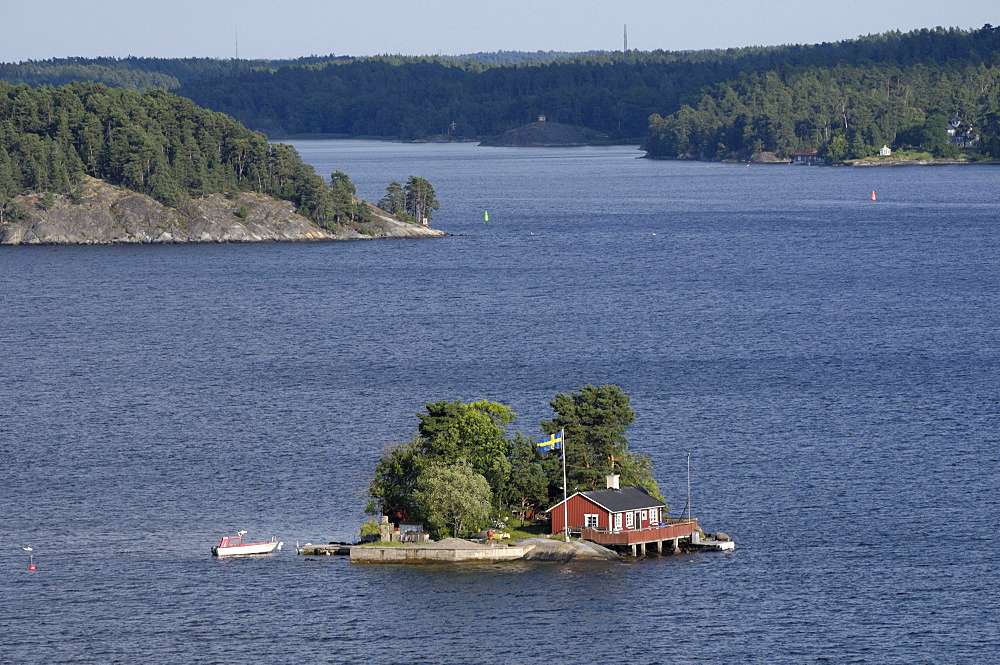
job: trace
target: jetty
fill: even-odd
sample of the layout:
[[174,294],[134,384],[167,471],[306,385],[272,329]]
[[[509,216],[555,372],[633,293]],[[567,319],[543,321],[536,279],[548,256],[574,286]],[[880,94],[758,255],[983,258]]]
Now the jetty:
[[425,543],[409,546],[393,546],[359,545],[350,548],[350,560],[354,563],[497,563],[521,559],[533,548],[529,546],[514,546],[482,544],[456,538],[448,538],[441,541]]
[[317,544],[307,543],[301,546],[296,543],[296,554],[302,555],[319,556],[328,556],[337,555],[344,556],[349,555],[352,544],[343,542],[333,542],[326,544]]

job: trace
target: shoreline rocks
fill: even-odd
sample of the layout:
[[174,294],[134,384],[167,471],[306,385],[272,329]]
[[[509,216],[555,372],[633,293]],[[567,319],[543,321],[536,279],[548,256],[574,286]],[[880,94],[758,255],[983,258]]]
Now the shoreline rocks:
[[169,244],[201,243],[319,241],[358,239],[439,237],[447,235],[444,231],[398,221],[372,205],[372,221],[356,229],[342,229],[334,233],[321,228],[295,211],[293,203],[246,191],[233,196],[218,194],[192,200],[177,208],[168,207],[148,196],[130,191],[93,178],[86,178],[74,200],[65,195],[54,196],[52,204],[44,208],[38,195],[21,195],[14,200],[29,211],[25,219],[0,224],[0,245]]

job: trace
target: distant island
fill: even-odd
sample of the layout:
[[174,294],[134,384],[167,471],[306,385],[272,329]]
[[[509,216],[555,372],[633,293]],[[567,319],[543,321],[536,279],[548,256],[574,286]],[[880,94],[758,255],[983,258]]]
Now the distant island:
[[568,147],[589,145],[590,141],[588,134],[593,136],[594,132],[588,132],[580,128],[555,122],[547,122],[542,115],[539,120],[508,131],[498,136],[482,140],[479,145],[497,147]]
[[187,99],[158,90],[140,92],[90,83],[73,83],[58,88],[0,85],[0,244],[66,244],[238,242],[396,237],[432,237],[447,235],[428,226],[439,205],[432,185],[414,175],[404,184],[391,182],[378,206],[358,198],[347,174],[335,170],[328,183],[287,144],[270,144],[263,134],[251,131],[229,116],[200,108]]

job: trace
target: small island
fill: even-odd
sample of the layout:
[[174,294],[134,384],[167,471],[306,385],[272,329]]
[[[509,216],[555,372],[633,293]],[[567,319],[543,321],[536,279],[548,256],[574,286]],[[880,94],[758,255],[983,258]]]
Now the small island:
[[497,136],[482,140],[479,145],[493,147],[567,147],[584,146],[590,144],[592,138],[596,138],[596,132],[570,125],[546,121],[545,116],[539,116],[539,120],[508,131]]
[[508,437],[506,428],[516,416],[508,407],[492,401],[427,403],[414,439],[387,452],[378,463],[369,486],[368,512],[377,517],[362,525],[362,544],[301,547],[299,554],[349,553],[353,563],[472,563],[514,561],[620,561],[622,555],[670,554],[685,550],[731,549],[731,541],[720,533],[713,540],[702,531],[696,518],[672,518],[653,475],[650,457],[629,450],[625,430],[636,418],[627,395],[614,385],[586,386],[567,394],[557,394],[551,403],[555,417],[540,424],[545,435],[539,441],[517,432]]

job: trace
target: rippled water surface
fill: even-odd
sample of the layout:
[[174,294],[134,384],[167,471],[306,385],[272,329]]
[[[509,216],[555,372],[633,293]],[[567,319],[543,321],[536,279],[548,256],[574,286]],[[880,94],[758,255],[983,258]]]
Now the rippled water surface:
[[[214,246],[0,248],[0,662],[371,662],[903,663],[986,662],[1000,657],[1000,618],[991,598],[1000,573],[997,561],[1000,302],[1000,215],[994,167],[850,169],[654,162],[627,148],[546,150],[344,142],[298,142],[295,147],[323,174],[345,170],[368,200],[412,174],[431,180],[443,205],[433,224],[455,235],[441,240]],[[517,428],[534,436],[554,394],[589,383],[617,383],[631,395],[638,417],[629,434],[631,447],[652,455],[661,488],[676,511],[686,501],[686,453],[692,453],[693,515],[737,540],[736,552],[652,559],[628,565],[370,566],[293,555],[219,562],[208,551],[221,535],[240,529],[293,542],[354,539],[363,518],[365,480],[385,447],[409,439],[424,401],[491,398],[514,407]],[[38,570],[29,573],[23,546],[35,547]]]

